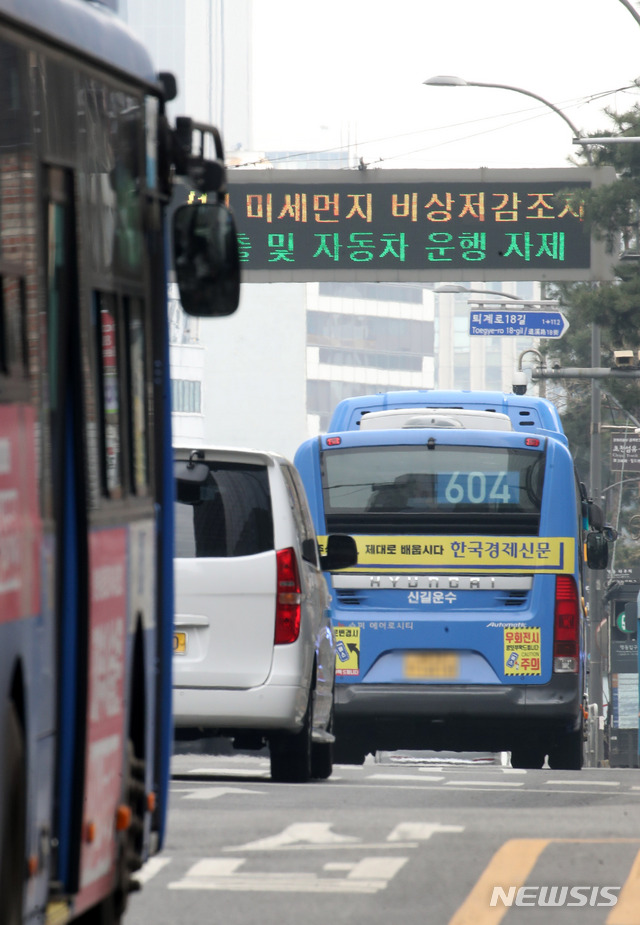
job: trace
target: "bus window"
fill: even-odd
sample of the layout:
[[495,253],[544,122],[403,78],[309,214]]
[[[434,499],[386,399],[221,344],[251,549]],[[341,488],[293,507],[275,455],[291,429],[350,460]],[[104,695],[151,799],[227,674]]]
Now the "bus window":
[[98,355],[100,359],[100,376],[102,384],[101,396],[103,413],[102,462],[105,493],[112,498],[119,498],[122,493],[122,474],[120,420],[120,405],[116,316],[116,301],[114,296],[98,292]]
[[115,236],[114,259],[116,272],[127,277],[136,277],[141,270],[143,253],[142,216],[143,198],[140,194],[140,184],[144,171],[140,156],[140,149],[142,142],[142,123],[144,111],[137,98],[131,97],[122,100],[119,91],[113,91],[112,107],[121,114],[114,126],[112,142],[115,162],[110,174],[110,183],[115,195]]
[[544,475],[544,456],[540,451],[508,447],[475,447],[472,456],[466,446],[439,446],[433,451],[425,451],[424,445],[404,446],[393,445],[344,448],[340,453],[329,449],[323,454],[325,510],[329,532],[360,532],[366,523],[367,532],[401,532],[409,527],[449,533],[468,532],[474,526],[488,533],[499,533],[509,529],[520,535],[538,534],[542,482]]
[[148,442],[147,423],[148,405],[146,391],[147,372],[146,351],[146,343],[141,300],[136,298],[125,298],[125,313],[128,323],[128,374],[129,392],[128,401],[129,441],[131,449],[131,484],[136,495],[146,495],[148,488]]
[[0,372],[6,375],[13,374],[25,378],[28,374],[28,360],[26,334],[26,312],[24,279],[13,276],[7,276],[0,279]]

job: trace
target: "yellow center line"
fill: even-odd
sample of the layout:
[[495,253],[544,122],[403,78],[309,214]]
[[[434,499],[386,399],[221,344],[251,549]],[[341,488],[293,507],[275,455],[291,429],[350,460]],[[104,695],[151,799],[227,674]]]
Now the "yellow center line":
[[[499,898],[495,906],[490,905],[494,889],[500,886],[507,896],[510,889],[522,887],[543,850],[551,843],[596,844],[637,844],[640,839],[619,837],[603,838],[579,838],[517,839],[506,841],[495,854],[469,894],[450,921],[448,925],[498,925],[509,908]],[[640,925],[640,855],[639,851],[620,894],[616,905],[607,918],[606,925]]]
[[498,925],[509,908],[498,900],[496,906],[489,905],[495,887],[502,887],[506,894],[510,888],[523,886],[542,852],[552,839],[514,839],[505,842],[492,858],[470,893],[451,919],[448,925]]
[[618,902],[606,920],[606,925],[640,925],[640,851],[635,859],[625,883],[619,895]]

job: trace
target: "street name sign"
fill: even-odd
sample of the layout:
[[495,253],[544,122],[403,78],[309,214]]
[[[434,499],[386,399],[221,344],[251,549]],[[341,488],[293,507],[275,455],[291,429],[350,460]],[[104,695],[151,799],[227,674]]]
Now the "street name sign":
[[640,471],[640,435],[632,434],[612,434],[611,439],[611,469],[631,471],[636,472]]
[[569,322],[561,312],[555,311],[530,311],[502,310],[497,311],[475,310],[470,313],[469,335],[500,336],[527,336],[537,338],[556,339],[561,338],[569,327]]

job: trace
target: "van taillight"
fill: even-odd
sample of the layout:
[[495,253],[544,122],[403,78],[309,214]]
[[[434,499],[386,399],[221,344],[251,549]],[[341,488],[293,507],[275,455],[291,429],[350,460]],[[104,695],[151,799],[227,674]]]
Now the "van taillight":
[[301,592],[299,576],[295,552],[293,548],[286,548],[276,551],[277,569],[277,588],[275,634],[275,644],[288,644],[296,641],[299,635],[301,612]]
[[578,672],[580,659],[580,604],[575,580],[573,576],[565,575],[557,575],[556,582],[554,624],[554,635],[553,668],[554,672]]

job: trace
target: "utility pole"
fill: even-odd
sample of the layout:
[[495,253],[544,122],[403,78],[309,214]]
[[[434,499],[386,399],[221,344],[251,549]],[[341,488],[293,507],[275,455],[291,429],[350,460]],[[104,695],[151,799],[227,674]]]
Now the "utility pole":
[[[604,732],[601,720],[603,712],[602,656],[598,642],[598,629],[601,618],[601,580],[599,571],[592,571],[589,578],[588,611],[589,639],[589,670],[588,683],[589,703],[597,705],[596,727],[593,739],[595,753],[593,757],[594,766],[599,768],[603,753]],[[600,435],[601,427],[601,401],[600,386],[594,377],[591,381],[591,423],[590,446],[590,486],[592,498],[599,504],[601,500],[602,486],[601,445]],[[601,333],[599,324],[593,323],[591,327],[591,363],[594,368],[599,366],[601,358]]]

